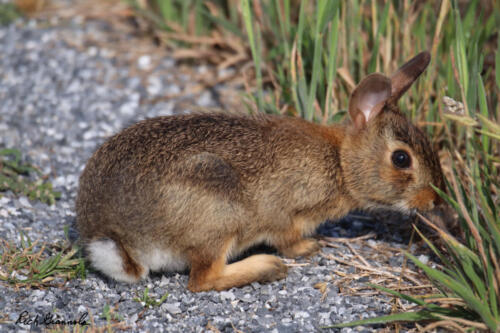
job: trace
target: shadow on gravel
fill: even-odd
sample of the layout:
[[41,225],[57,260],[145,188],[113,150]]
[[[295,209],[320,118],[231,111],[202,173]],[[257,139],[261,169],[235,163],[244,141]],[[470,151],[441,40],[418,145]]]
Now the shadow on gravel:
[[[407,245],[409,244],[413,228],[412,225],[418,220],[414,217],[391,211],[378,211],[369,215],[363,212],[354,212],[339,220],[335,221],[326,221],[317,228],[316,235],[337,238],[355,238],[364,236],[370,234],[375,235],[371,238],[389,243],[395,242]],[[271,254],[278,254],[275,248],[264,244],[260,244],[252,247],[232,260],[231,262],[237,261],[254,254],[264,253]],[[422,224],[417,224],[420,229],[423,229]]]
[[384,211],[380,210],[369,214],[359,211],[354,212],[339,220],[333,221],[326,221],[318,227],[317,232],[319,235],[336,238],[357,238],[371,233],[375,235],[374,239],[390,242],[395,242],[408,244],[412,233],[412,225],[417,221],[414,216],[410,216],[392,211]]

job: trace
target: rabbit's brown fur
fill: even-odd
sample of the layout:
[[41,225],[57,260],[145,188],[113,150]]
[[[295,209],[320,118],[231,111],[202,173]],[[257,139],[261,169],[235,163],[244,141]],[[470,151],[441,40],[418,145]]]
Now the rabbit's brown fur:
[[[405,66],[390,80],[378,74],[362,82],[351,98],[350,113],[354,124],[347,126],[322,126],[294,118],[267,115],[241,116],[218,113],[182,115],[145,120],[124,130],[104,143],[89,160],[80,180],[80,187],[76,203],[78,227],[82,238],[87,245],[91,262],[100,270],[118,280],[133,282],[145,276],[150,270],[191,268],[188,288],[193,291],[226,289],[258,281],[270,281],[286,277],[286,267],[277,256],[255,255],[228,265],[228,259],[257,243],[264,242],[274,246],[286,257],[308,256],[319,249],[317,242],[308,237],[323,220],[339,218],[354,210],[384,206],[406,211],[413,209],[429,210],[439,199],[428,183],[443,186],[439,162],[422,132],[408,122],[389,97],[403,94],[400,90],[391,92],[391,83],[406,90],[426,66],[427,59],[421,59],[406,72]],[[411,169],[400,170],[391,164],[391,152],[399,149],[408,150],[413,163]],[[362,113],[366,107],[373,113]]]

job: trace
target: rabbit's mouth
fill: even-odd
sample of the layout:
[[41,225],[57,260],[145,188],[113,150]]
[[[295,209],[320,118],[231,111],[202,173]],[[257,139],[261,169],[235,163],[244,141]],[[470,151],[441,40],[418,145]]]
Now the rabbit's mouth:
[[380,200],[372,199],[369,203],[367,209],[376,211],[381,210],[386,210],[395,211],[402,214],[410,216],[414,216],[418,210],[418,209],[414,207],[410,207],[407,202],[403,200],[395,202],[388,202]]

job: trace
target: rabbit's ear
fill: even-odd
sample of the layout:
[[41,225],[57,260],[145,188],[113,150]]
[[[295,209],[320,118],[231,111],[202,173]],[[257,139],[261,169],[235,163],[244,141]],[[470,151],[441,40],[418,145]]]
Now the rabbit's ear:
[[428,65],[430,61],[431,57],[429,52],[425,51],[420,53],[406,63],[402,66],[391,76],[391,80],[392,90],[391,95],[390,102],[396,103],[399,98],[409,89],[412,84],[420,75],[424,71]]
[[381,112],[386,102],[391,96],[391,80],[387,77],[378,73],[373,73],[364,78],[358,85],[351,95],[349,103],[349,114],[354,125],[357,129],[361,129],[365,127],[367,122]]

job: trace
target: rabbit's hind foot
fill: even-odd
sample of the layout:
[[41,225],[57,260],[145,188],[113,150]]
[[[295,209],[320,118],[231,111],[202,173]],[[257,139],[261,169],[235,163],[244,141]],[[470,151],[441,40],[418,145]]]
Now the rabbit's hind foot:
[[287,274],[287,267],[277,256],[260,254],[251,256],[237,262],[227,265],[224,257],[218,260],[207,267],[193,262],[192,264],[190,277],[188,285],[189,290],[195,292],[213,290],[224,290],[249,284],[253,282],[269,282],[285,278]]

